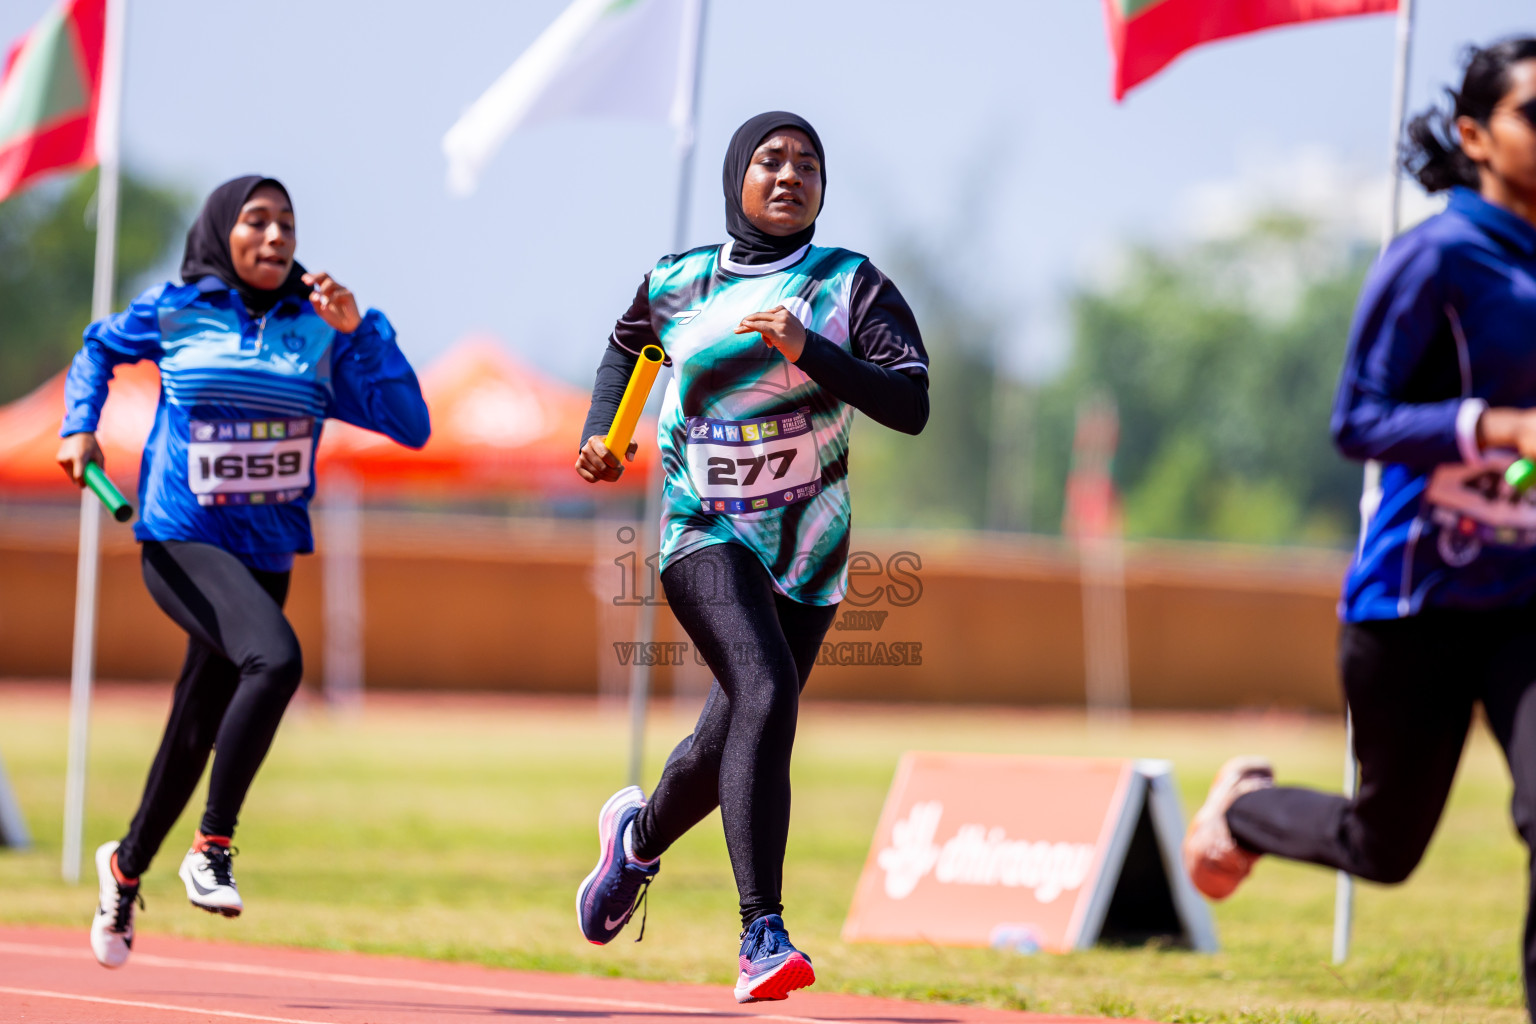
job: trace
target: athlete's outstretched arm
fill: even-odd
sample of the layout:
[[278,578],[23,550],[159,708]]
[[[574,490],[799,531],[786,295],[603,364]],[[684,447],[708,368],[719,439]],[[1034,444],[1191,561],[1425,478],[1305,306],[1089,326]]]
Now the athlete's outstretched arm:
[[642,280],[630,305],[616,323],[597,371],[589,411],[577,446],[582,447],[594,435],[606,436],[619,406],[624,390],[644,347],[648,345],[662,346],[651,322],[648,272]]
[[352,333],[338,333],[332,347],[332,401],[327,415],[369,430],[376,431],[407,447],[418,449],[428,441],[431,430],[429,413],[415,373],[398,346],[395,331],[382,312],[370,308]]
[[[597,370],[589,410],[578,442],[579,452],[575,470],[589,482],[617,480],[623,469],[618,453],[609,453],[602,443],[614,420],[625,389],[638,361],[641,350],[647,345],[661,346],[652,324],[649,300],[649,272],[640,284],[629,307],[616,323]],[[639,444],[632,442],[623,457],[632,460]]]
[[65,382],[65,413],[60,433],[63,440],[58,455],[59,464],[75,483],[82,484],[86,464],[90,462],[105,463],[94,435],[116,366],[148,359],[158,360],[162,350],[157,305],[158,299],[168,286],[162,285],[143,293],[131,303],[128,309],[91,324],[84,331],[82,347],[72,361]]
[[638,362],[638,355],[630,352],[611,339],[596,372],[591,402],[578,444],[584,445],[593,436],[606,436],[616,414],[627,384]]

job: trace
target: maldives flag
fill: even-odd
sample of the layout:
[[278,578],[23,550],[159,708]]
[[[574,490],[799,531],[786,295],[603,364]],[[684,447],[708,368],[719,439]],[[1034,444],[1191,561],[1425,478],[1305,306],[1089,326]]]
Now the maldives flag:
[[96,163],[95,134],[105,33],[106,0],[63,0],[11,48],[0,76],[0,202],[50,171],[88,168]]
[[1115,65],[1114,86],[1115,99],[1122,99],[1128,90],[1152,76],[1186,50],[1206,42],[1253,32],[1274,26],[1346,16],[1396,11],[1398,0],[1103,0]]

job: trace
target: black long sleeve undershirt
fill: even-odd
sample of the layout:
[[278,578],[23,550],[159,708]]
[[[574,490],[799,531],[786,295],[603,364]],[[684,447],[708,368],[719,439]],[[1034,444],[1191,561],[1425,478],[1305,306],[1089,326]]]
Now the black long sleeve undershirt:
[[859,358],[815,332],[807,332],[805,346],[795,366],[835,397],[886,427],[913,435],[919,434],[927,422],[929,409],[926,372],[907,373],[886,368]]
[[[819,385],[836,397],[884,426],[911,435],[920,434],[930,414],[926,374],[897,372],[860,359],[815,332],[807,332],[806,345],[796,365]],[[611,341],[598,367],[589,412],[582,431],[582,442],[595,435],[607,435],[628,381],[639,358]]]
[[582,431],[580,445],[584,446],[587,439],[595,435],[606,436],[616,414],[625,389],[638,361],[638,356],[624,349],[611,340],[597,369],[590,408]]
[[[927,361],[914,315],[892,282],[866,261],[856,270],[850,296],[850,352],[817,333],[808,331],[805,347],[796,365],[827,392],[888,428],[915,435],[924,430],[929,414]],[[643,345],[660,344],[651,322],[648,274],[623,316],[618,320],[597,371],[591,404],[579,444],[594,435],[606,435]]]

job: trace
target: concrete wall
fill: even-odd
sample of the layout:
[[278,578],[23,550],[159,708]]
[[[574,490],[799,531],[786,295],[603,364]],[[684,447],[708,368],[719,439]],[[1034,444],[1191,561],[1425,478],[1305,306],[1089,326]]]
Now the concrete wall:
[[[617,522],[578,523],[369,513],[363,527],[366,685],[375,688],[507,689],[573,693],[624,692],[635,625],[635,596],[654,587],[644,566],[637,575],[633,529]],[[856,531],[853,588],[810,685],[813,695],[849,699],[1036,704],[1079,704],[1084,696],[1083,620],[1078,561],[1072,549],[1053,539],[977,534],[966,535]],[[1334,710],[1340,707],[1333,666],[1334,604],[1346,557],[1336,552],[1148,544],[1128,550],[1125,575],[1131,690],[1135,706],[1169,708],[1278,707]],[[73,509],[10,508],[0,509],[0,676],[43,678],[68,675],[74,594],[77,518]],[[137,548],[128,529],[106,522],[98,664],[103,679],[171,679],[177,671],[185,639],[152,604],[139,577]],[[306,651],[306,679],[318,680],[323,669],[320,559],[306,556],[297,563],[288,612]],[[664,605],[658,609],[658,647],[653,678],[658,691],[700,692],[709,679]]]

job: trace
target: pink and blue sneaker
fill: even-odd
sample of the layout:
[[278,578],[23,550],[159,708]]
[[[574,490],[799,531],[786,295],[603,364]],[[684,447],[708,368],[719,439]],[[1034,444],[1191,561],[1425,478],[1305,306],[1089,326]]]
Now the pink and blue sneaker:
[[[632,825],[645,805],[644,795],[637,786],[629,786],[615,793],[604,805],[599,816],[600,855],[597,865],[579,887],[576,902],[579,925],[588,942],[599,945],[606,944],[618,935],[635,911],[651,881],[659,871],[659,859],[647,862],[633,856]],[[641,938],[645,931],[642,920]]]
[[815,976],[811,960],[792,945],[781,917],[775,914],[756,919],[743,933],[739,960],[740,974],[734,992],[738,1003],[785,999],[790,992],[814,984]]

